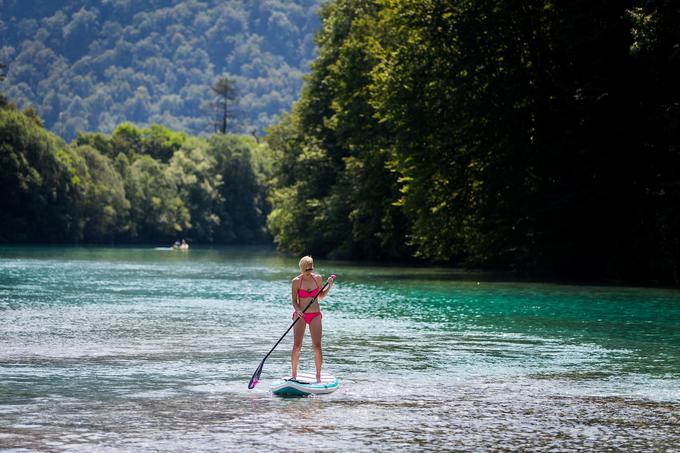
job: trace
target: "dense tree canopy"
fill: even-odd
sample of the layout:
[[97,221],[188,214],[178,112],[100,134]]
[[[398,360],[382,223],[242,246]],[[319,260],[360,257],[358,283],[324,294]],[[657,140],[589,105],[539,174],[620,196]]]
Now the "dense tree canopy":
[[29,241],[33,240],[56,241],[67,239],[77,229],[76,220],[73,216],[74,204],[70,195],[75,177],[59,158],[58,153],[63,144],[59,138],[47,132],[32,117],[7,106],[0,108],[0,185],[4,194],[0,199],[0,211],[2,218],[0,225],[0,241]]
[[59,242],[122,243],[129,242],[168,243],[182,237],[197,243],[259,243],[270,240],[265,227],[265,218],[269,208],[266,201],[266,183],[270,167],[261,163],[269,160],[267,146],[257,144],[253,138],[219,134],[208,139],[189,136],[155,125],[147,129],[140,129],[130,124],[122,124],[110,135],[99,133],[81,133],[70,145],[44,129],[35,114],[20,112],[10,105],[0,109],[0,186],[3,190],[0,205],[3,220],[0,224],[0,242]]
[[[161,0],[139,3],[111,0],[94,7],[77,0],[37,3],[33,15],[21,15],[18,1],[0,0],[3,11],[0,33],[24,44],[0,48],[8,64],[5,86],[12,100],[36,99],[36,110],[19,111],[0,97],[0,183],[6,195],[1,201],[0,241],[166,241],[181,236],[207,243],[252,243],[272,239],[282,251],[356,259],[415,259],[473,267],[550,271],[560,275],[680,283],[680,78],[680,5],[666,0],[507,0],[331,0],[321,8],[321,29],[316,37],[317,54],[297,102],[267,133],[265,145],[257,137],[220,134],[202,138],[191,132],[199,110],[211,101],[217,76],[235,83],[247,115],[265,125],[272,116],[259,108],[267,102],[282,106],[267,80],[276,80],[294,92],[290,67],[276,55],[294,55],[301,68],[313,44],[298,33],[311,28],[314,3],[264,1],[223,3]],[[44,128],[41,120],[76,139],[68,145]],[[127,117],[145,126],[122,122]]]
[[324,7],[322,28],[317,38],[319,55],[303,89],[302,97],[267,137],[277,160],[269,226],[280,248],[298,253],[310,250],[343,257],[418,256],[431,260],[482,267],[552,270],[573,275],[636,278],[680,279],[680,209],[678,205],[680,98],[676,80],[680,79],[680,37],[677,4],[665,1],[525,1],[335,0]]
[[0,63],[7,65],[7,80],[5,94],[22,108],[33,106],[48,128],[69,141],[82,131],[112,132],[118,124],[127,121],[142,125],[161,124],[173,129],[195,134],[208,134],[214,131],[213,93],[210,89],[219,77],[225,75],[232,79],[239,93],[235,112],[239,121],[230,125],[230,131],[245,133],[259,132],[277,115],[288,109],[298,96],[302,77],[314,55],[313,33],[318,27],[317,0],[306,0],[293,2],[274,0],[189,0],[154,0],[150,1],[104,0],[97,2],[82,0],[0,0]]

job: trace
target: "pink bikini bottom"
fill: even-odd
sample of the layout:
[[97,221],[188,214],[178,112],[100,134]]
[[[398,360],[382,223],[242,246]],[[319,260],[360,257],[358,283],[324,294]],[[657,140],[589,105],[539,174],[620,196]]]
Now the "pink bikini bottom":
[[[320,312],[312,312],[310,313],[303,313],[303,318],[306,324],[309,325],[313,319],[317,317],[317,316],[322,317],[322,313]],[[292,319],[295,319],[296,315],[295,311],[294,313],[293,311]]]

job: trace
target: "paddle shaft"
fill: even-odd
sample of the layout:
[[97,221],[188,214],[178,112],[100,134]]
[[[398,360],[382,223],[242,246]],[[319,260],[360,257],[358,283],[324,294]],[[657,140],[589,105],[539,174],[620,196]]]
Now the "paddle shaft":
[[[265,361],[300,319],[300,317],[298,316],[267,354],[265,356],[256,370],[253,376],[250,381],[249,386],[251,389],[255,386],[259,379],[259,375],[261,372]],[[327,281],[322,287],[317,294],[307,305],[302,311],[304,313],[318,298],[323,292],[329,284],[329,281]]]

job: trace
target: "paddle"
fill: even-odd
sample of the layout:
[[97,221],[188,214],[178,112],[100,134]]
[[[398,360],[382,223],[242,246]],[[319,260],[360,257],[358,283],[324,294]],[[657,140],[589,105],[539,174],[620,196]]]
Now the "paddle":
[[[286,331],[266,355],[261,362],[252,376],[248,385],[248,389],[253,389],[257,384],[261,375],[264,363],[269,356],[293,327],[299,321],[300,317],[298,316]],[[325,289],[328,285],[330,281],[326,281],[326,282],[321,289],[317,294],[307,305],[302,311],[304,313],[314,302],[318,297]],[[331,275],[329,280],[333,281],[336,277],[335,275]]]

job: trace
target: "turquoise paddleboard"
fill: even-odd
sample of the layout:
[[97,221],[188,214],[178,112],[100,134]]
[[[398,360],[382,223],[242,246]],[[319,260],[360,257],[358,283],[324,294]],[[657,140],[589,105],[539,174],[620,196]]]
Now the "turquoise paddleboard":
[[271,383],[271,389],[273,394],[281,396],[305,396],[331,393],[339,388],[339,380],[334,376],[326,374],[321,374],[321,382],[317,384],[315,375],[310,373],[298,373],[296,380],[292,380],[290,376],[278,379]]

